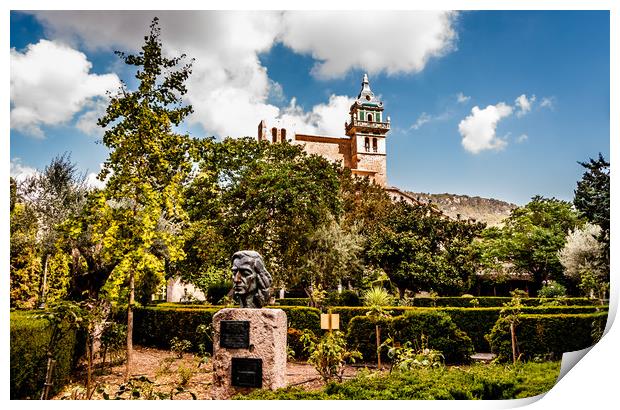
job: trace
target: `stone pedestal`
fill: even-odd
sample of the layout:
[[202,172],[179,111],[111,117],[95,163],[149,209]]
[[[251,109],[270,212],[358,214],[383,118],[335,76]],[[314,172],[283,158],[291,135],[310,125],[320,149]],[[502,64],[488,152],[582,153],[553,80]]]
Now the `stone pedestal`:
[[[213,318],[214,337],[213,342],[213,356],[212,360],[214,369],[212,395],[214,399],[226,399],[238,393],[248,393],[259,387],[273,390],[286,386],[286,370],[287,318],[285,312],[280,309],[269,309],[225,308],[216,313]],[[240,385],[252,384],[257,387],[245,387]]]

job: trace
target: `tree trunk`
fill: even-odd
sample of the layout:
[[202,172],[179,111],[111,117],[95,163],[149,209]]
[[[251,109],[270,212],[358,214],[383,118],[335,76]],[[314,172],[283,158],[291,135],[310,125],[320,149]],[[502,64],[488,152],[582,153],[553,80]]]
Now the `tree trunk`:
[[380,339],[381,341],[380,332],[380,326],[378,325],[376,325],[376,340],[377,352],[377,356],[378,370],[381,370],[381,366],[380,349]]
[[514,322],[511,322],[510,325],[511,338],[512,348],[513,360],[513,364],[516,364],[517,360],[517,354],[518,356],[517,349],[517,340],[516,335]]
[[48,354],[47,368],[45,382],[43,390],[40,397],[40,400],[47,400],[51,389],[52,384],[52,377],[54,366],[56,361],[52,357],[52,356]]
[[47,282],[47,276],[48,268],[49,254],[45,255],[44,265],[43,280],[41,290],[41,294],[39,307],[44,309],[45,305],[46,292]]
[[131,369],[133,352],[133,308],[135,293],[134,273],[132,268],[132,271],[130,272],[129,283],[129,301],[127,311],[127,343],[126,341],[127,356],[125,376],[125,382],[128,381],[131,373]]
[[87,360],[87,381],[86,385],[87,397],[91,397],[92,385],[92,376],[93,354],[93,340],[92,335],[90,329],[88,329],[86,348]]

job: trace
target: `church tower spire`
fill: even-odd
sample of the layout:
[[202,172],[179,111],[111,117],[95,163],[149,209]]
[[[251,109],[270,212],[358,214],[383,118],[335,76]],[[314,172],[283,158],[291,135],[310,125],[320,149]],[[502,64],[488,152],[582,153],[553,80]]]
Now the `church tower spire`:
[[353,174],[368,176],[381,186],[386,186],[386,136],[390,129],[390,121],[388,116],[387,122],[383,117],[383,102],[379,100],[371,90],[368,75],[364,74],[361,85],[362,87],[357,98],[350,108],[350,122],[345,123],[345,133],[351,139],[352,170]]

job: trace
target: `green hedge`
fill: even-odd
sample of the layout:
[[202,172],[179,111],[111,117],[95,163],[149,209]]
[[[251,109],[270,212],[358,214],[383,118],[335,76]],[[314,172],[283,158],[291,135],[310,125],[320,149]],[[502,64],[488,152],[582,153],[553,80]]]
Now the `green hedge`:
[[309,306],[310,301],[309,298],[285,298],[283,299],[276,299],[275,304],[281,306]]
[[[471,300],[476,299],[479,303],[477,307],[500,307],[511,300],[511,297],[439,297],[435,298],[425,297],[418,297],[410,299],[414,307],[473,307]],[[546,303],[552,302],[570,306],[589,306],[595,303],[592,299],[586,298],[555,298],[551,299],[529,298],[523,298],[522,303],[526,306],[540,306],[541,302]]]
[[[209,322],[213,313],[224,307],[198,304],[163,303],[154,307],[138,308],[137,310],[154,309],[166,311],[168,310],[188,312],[194,316],[182,331],[176,331],[179,323],[186,319],[169,319],[166,326],[160,331],[154,330],[153,319],[158,323],[164,323],[165,319],[146,317],[147,323],[146,336],[134,337],[135,342],[151,346],[157,346],[168,348],[170,339],[175,336],[189,340],[195,345],[190,333],[194,333],[198,324]],[[439,311],[447,313],[458,327],[466,333],[471,339],[477,352],[487,352],[491,351],[489,344],[484,336],[490,332],[498,318],[501,308],[497,307],[488,308],[447,308],[422,308],[397,306],[399,307],[385,307],[395,316],[399,316],[408,312]],[[272,306],[286,312],[289,327],[300,330],[309,329],[316,333],[320,331],[320,311],[315,308],[296,306]],[[600,306],[535,306],[523,308],[523,313],[530,314],[568,314],[591,313],[608,309]],[[340,329],[346,333],[350,320],[356,316],[365,316],[369,308],[363,307],[343,307],[331,307],[332,313],[338,313],[340,317]],[[201,315],[197,312],[206,310],[212,312],[210,317],[197,320]],[[136,322],[143,319],[137,317]],[[163,340],[155,342],[158,338]]]
[[[474,353],[473,345],[466,333],[459,329],[447,314],[438,311],[422,310],[409,312],[403,315],[392,318],[383,319],[378,322],[381,329],[381,336],[382,342],[389,336],[401,344],[410,341],[414,347],[420,348],[422,344],[421,338],[422,334],[427,337],[427,344],[429,348],[439,350],[443,353],[447,363],[467,363],[470,359],[470,355]],[[371,319],[365,316],[357,316],[352,319],[348,327],[347,340],[351,348],[357,349],[362,353],[364,361],[376,360],[376,347],[375,324]]]
[[[607,319],[607,313],[579,314],[555,314],[551,315],[529,314],[519,316],[519,322],[516,328],[517,342],[522,359],[529,360],[539,357],[547,359],[560,358],[562,353],[584,349],[595,344],[598,340],[596,335],[600,335],[605,327]],[[492,352],[498,355],[498,360],[510,360],[512,356],[511,340],[508,321],[503,318],[498,320],[489,335]]]
[[134,319],[133,342],[139,345],[170,349],[170,340],[175,337],[187,340],[191,342],[192,346],[191,350],[196,351],[199,343],[206,343],[209,350],[213,349],[210,341],[199,340],[196,330],[199,325],[211,325],[213,316],[220,308],[194,307],[189,308],[171,307],[139,307],[134,309]]
[[[405,307],[386,307],[385,309],[392,312],[392,316],[397,316],[402,315],[408,312],[431,311],[435,310],[447,313],[461,330],[468,334],[474,344],[475,350],[479,352],[486,352],[490,351],[490,346],[484,335],[490,332],[499,317],[501,308],[497,307],[483,308],[427,308]],[[592,313],[602,310],[606,311],[608,307],[592,306],[537,306],[535,307],[526,307],[522,308],[523,312],[529,314],[569,314]],[[340,316],[340,328],[345,330],[353,317],[358,316],[365,316],[369,308],[363,307],[336,307],[331,309],[332,313],[338,313]]]
[[246,395],[237,395],[233,399],[258,400],[436,400],[441,399],[456,400],[461,399],[500,400],[530,397],[546,393],[555,385],[560,369],[560,362],[548,362],[544,363],[526,363],[517,367],[497,365],[478,365],[446,368],[441,370],[425,369],[418,369],[408,372],[393,372],[389,374],[361,373],[352,380],[341,383],[330,383],[319,391],[306,391],[301,388],[290,387],[274,391],[257,389]]
[[[10,376],[11,382],[10,399],[39,399],[45,380],[47,361],[46,351],[51,335],[51,331],[46,320],[33,318],[33,312],[14,311],[10,313]],[[80,355],[84,352],[84,336],[75,330],[71,330],[66,332],[58,347],[55,357],[56,362],[53,374],[53,386],[50,394],[55,394],[67,383]]]
[[[170,347],[170,341],[173,337],[188,340],[192,343],[192,350],[196,350],[199,343],[206,343],[208,350],[212,350],[212,341],[197,340],[196,328],[200,325],[210,325],[214,314],[223,307],[214,307],[191,305],[191,307],[183,307],[179,305],[171,306],[167,304],[162,304],[156,307],[139,307],[134,310],[134,343],[141,345],[157,347],[166,349]],[[276,307],[286,312],[289,327],[297,329],[309,329],[315,332],[320,331],[320,310],[307,307],[283,307]]]

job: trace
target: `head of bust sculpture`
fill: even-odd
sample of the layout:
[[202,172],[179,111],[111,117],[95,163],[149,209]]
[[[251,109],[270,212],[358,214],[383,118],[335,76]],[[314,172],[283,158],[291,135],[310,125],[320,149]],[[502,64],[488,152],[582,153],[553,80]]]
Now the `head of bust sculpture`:
[[239,302],[242,308],[260,308],[267,304],[269,300],[272,277],[265,267],[261,256],[258,252],[252,251],[238,251],[232,257],[232,277],[234,286],[233,291],[234,299]]

